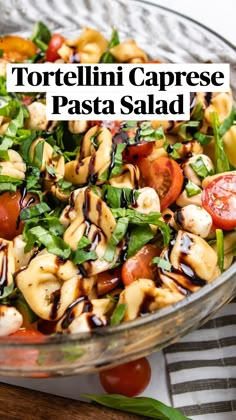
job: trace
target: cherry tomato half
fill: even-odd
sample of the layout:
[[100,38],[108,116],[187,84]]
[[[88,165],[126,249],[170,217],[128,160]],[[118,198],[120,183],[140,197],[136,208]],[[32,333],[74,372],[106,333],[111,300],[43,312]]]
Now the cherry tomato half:
[[60,58],[58,51],[62,45],[65,41],[65,39],[62,35],[58,34],[53,34],[48,46],[46,53],[46,61],[54,62],[58,59]]
[[108,293],[112,290],[118,285],[121,280],[121,269],[122,268],[118,267],[117,268],[100,273],[97,277],[97,292],[98,296],[104,295]]
[[138,395],[144,391],[150,381],[151,375],[151,368],[149,363],[146,358],[142,358],[135,361],[129,362],[113,368],[100,372],[99,376],[101,384],[107,393],[114,394],[120,394],[129,397],[133,397]]
[[136,163],[139,159],[147,157],[148,155],[152,153],[155,142],[149,142],[143,141],[139,143],[140,144],[127,146],[124,150],[122,154],[124,159],[129,162],[134,163]]
[[12,240],[16,236],[22,233],[23,227],[23,222],[19,220],[20,210],[31,205],[40,202],[37,196],[33,194],[29,193],[24,196],[19,190],[11,194],[10,192],[6,192],[0,195],[0,221],[1,219],[0,228],[0,237],[8,240]]
[[182,171],[177,162],[172,159],[168,157],[160,157],[152,161],[146,158],[139,161],[138,165],[141,171],[142,177],[145,185],[154,188],[157,192],[160,199],[161,211],[164,210],[176,200],[181,192],[183,184],[184,179]]
[[122,269],[122,280],[125,286],[127,286],[136,280],[140,278],[154,279],[156,272],[156,265],[151,263],[153,258],[160,255],[161,250],[157,247],[151,244],[148,244],[141,248],[135,255],[131,257],[123,264]]
[[219,228],[226,230],[233,230],[236,226],[236,174],[230,174],[223,175],[216,178],[207,185],[204,189],[202,193],[202,204],[205,209],[212,217],[214,224]]

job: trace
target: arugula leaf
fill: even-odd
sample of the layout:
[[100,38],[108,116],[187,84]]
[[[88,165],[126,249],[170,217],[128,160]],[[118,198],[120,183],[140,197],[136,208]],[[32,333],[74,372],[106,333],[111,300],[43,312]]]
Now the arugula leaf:
[[188,181],[185,188],[187,196],[187,197],[191,197],[197,195],[201,193],[201,189],[195,184],[192,181],[188,180]]
[[230,170],[230,165],[226,154],[224,148],[224,143],[223,138],[221,135],[221,133],[225,134],[225,130],[229,123],[229,121],[227,118],[220,126],[218,116],[216,112],[212,112],[211,115],[212,122],[214,135],[215,145],[215,167],[216,173],[226,172]]
[[100,63],[111,63],[115,62],[115,59],[110,52],[110,49],[114,47],[120,43],[119,39],[119,35],[117,30],[113,28],[111,38],[106,51],[103,53],[100,59]]
[[31,37],[31,39],[37,46],[40,49],[44,52],[47,50],[49,42],[50,42],[51,38],[51,33],[47,26],[42,22],[40,21],[38,22],[36,22],[33,29],[33,33]]
[[171,263],[163,258],[159,257],[155,257],[152,259],[152,263],[158,264],[157,265],[158,267],[166,271],[171,271]]
[[99,179],[103,181],[105,181],[117,175],[121,172],[122,168],[123,161],[122,157],[122,153],[126,146],[126,144],[116,144],[112,153],[112,165],[111,165],[101,174]]
[[127,307],[127,305],[125,304],[118,304],[115,309],[110,319],[110,325],[113,326],[119,325],[124,317]]
[[221,272],[225,271],[224,270],[224,237],[222,229],[216,229],[216,244],[217,248],[218,264],[219,267]]
[[129,220],[127,217],[121,217],[118,221],[109,241],[107,248],[103,257],[103,259],[109,262],[113,261],[116,250],[116,247],[123,238],[125,235],[128,228]]
[[109,207],[114,208],[124,207],[128,207],[130,205],[135,203],[137,199],[139,194],[138,191],[130,189],[131,188],[124,188],[114,187],[110,185],[104,185],[102,186],[103,194],[103,199],[105,200]]
[[193,169],[195,173],[199,176],[200,179],[203,179],[208,176],[214,174],[214,171],[212,170],[209,171],[203,160],[201,156],[197,158],[195,162],[190,163],[191,168]]
[[50,211],[51,210],[49,206],[44,202],[40,203],[39,203],[32,206],[21,209],[20,214],[20,220],[27,220],[38,216]]
[[149,225],[145,225],[141,226],[135,226],[130,229],[130,233],[128,245],[127,258],[131,257],[133,255],[140,249],[150,241],[154,236],[154,234],[152,230]]
[[133,413],[145,417],[161,420],[190,420],[189,418],[185,417],[182,413],[175,409],[166,405],[159,401],[152,398],[146,397],[139,397],[133,398],[127,397],[117,394],[106,394],[102,395],[90,394],[81,394],[81,397],[86,398],[94,402],[113,409],[121,410],[126,412]]

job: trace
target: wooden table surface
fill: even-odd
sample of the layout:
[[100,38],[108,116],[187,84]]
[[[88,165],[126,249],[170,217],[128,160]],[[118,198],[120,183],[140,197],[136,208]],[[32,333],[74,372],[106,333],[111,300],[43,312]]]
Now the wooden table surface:
[[21,387],[0,383],[0,420],[40,420],[75,420],[79,419],[102,420],[139,420],[145,418],[135,415],[129,414],[116,410],[109,409],[104,407],[77,401],[45,393],[27,389]]

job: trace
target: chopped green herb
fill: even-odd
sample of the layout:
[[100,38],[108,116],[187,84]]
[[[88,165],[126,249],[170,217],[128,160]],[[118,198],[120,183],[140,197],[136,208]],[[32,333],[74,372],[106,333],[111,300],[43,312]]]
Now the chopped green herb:
[[178,131],[178,135],[181,137],[185,140],[191,140],[193,136],[191,135],[193,134],[189,133],[189,129],[197,128],[199,126],[200,122],[201,121],[189,121],[186,123],[184,123],[179,126]]
[[31,39],[37,46],[38,48],[44,52],[47,50],[51,37],[51,33],[48,28],[43,22],[40,21],[34,24],[33,33]]
[[111,317],[110,321],[110,325],[113,326],[119,325],[124,317],[127,307],[127,305],[125,304],[118,304],[115,309]]
[[32,206],[21,209],[20,216],[20,220],[27,220],[38,216],[50,211],[51,210],[49,206],[44,202],[40,203],[39,203]]
[[201,156],[197,158],[195,162],[190,163],[191,168],[192,168],[199,177],[200,179],[204,179],[206,177],[214,174],[214,171],[212,170],[209,171],[203,160]]
[[194,110],[191,116],[191,120],[195,120],[200,121],[203,119],[204,113],[204,112],[201,102],[198,102],[196,105]]
[[106,51],[103,53],[100,59],[100,63],[111,63],[115,62],[115,59],[110,52],[110,49],[114,47],[120,43],[119,39],[119,35],[117,30],[113,28],[111,38]]
[[180,143],[176,143],[172,146],[172,150],[170,154],[169,152],[169,156],[173,159],[175,160],[180,159],[180,155],[179,155],[178,151],[182,146],[182,144]]
[[152,263],[158,264],[157,265],[158,267],[166,271],[171,271],[171,263],[163,258],[159,257],[155,257],[152,259]]
[[[213,112],[211,115],[212,122],[214,135],[215,145],[215,167],[216,173],[226,172],[230,170],[230,166],[229,161],[225,152],[224,147],[223,135],[225,134],[225,130],[227,131],[229,127],[229,123],[231,120],[227,118],[220,126],[219,119],[217,113]],[[233,124],[233,120],[232,118],[232,123],[231,126]]]
[[[105,181],[117,175],[121,172],[122,168],[123,159],[122,158],[122,153],[126,146],[125,144],[118,144],[115,149],[112,153],[112,159],[113,163],[111,172],[109,166],[100,176],[100,180]],[[114,153],[114,158],[113,156]]]
[[154,234],[152,230],[148,224],[147,225],[139,226],[132,226],[130,229],[130,233],[128,245],[127,258],[131,257],[133,255],[140,249],[150,241],[154,236]]
[[216,244],[217,248],[218,264],[219,267],[221,272],[223,272],[224,268],[224,237],[222,229],[216,229]]
[[36,145],[34,149],[34,153],[32,163],[32,165],[38,168],[39,169],[41,169],[43,162],[43,154],[45,142],[44,140],[40,140]]
[[0,300],[4,299],[10,295],[13,291],[15,286],[14,287],[14,283],[12,280],[12,283],[10,285],[6,286],[2,289],[1,287],[0,291],[1,293],[0,297]]
[[128,227],[129,221],[129,219],[125,217],[121,217],[118,221],[109,241],[107,248],[103,257],[103,259],[109,262],[112,262],[114,258],[116,250],[116,246],[118,245],[125,235]]
[[200,132],[196,132],[193,137],[203,146],[206,146],[210,143],[212,139],[212,137],[206,135]]
[[131,188],[121,188],[115,187],[108,185],[103,185],[102,189],[103,191],[103,199],[107,202],[108,206],[112,208],[127,207],[135,203],[139,195],[138,191],[130,189]]
[[140,130],[141,128],[140,135],[140,139],[149,142],[158,141],[156,140],[164,139],[165,141],[165,135],[163,129],[161,125],[156,129],[153,128],[151,122],[144,122],[140,124]]
[[200,188],[195,184],[191,181],[189,179],[188,181],[185,188],[187,196],[188,197],[192,197],[201,193],[201,188]]

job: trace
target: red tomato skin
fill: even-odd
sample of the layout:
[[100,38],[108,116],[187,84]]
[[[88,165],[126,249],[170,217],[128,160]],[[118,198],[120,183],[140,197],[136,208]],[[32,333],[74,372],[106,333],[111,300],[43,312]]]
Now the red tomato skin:
[[57,52],[62,45],[64,43],[65,39],[62,35],[58,34],[53,34],[48,46],[45,57],[46,59],[46,61],[53,62],[54,62],[61,57],[59,55],[58,52]]
[[211,216],[214,224],[216,228],[227,230],[233,230],[236,226],[236,174],[229,174],[220,176],[211,181],[203,190],[201,197],[202,199],[202,204],[205,209]]
[[142,358],[135,361],[129,362],[113,368],[100,372],[99,375],[101,384],[106,392],[110,394],[120,394],[129,397],[134,397],[138,395],[143,392],[148,385],[150,381],[151,377],[151,368],[149,363],[146,358]]
[[140,159],[145,158],[152,153],[154,145],[155,142],[147,142],[143,141],[136,145],[127,146],[122,153],[123,159],[131,163],[137,163]]
[[121,269],[122,268],[118,267],[115,269],[106,271],[99,274],[98,273],[97,280],[97,293],[99,297],[108,293],[116,287],[117,287],[121,280]]
[[147,158],[141,159],[138,163],[141,173],[143,180],[144,186],[149,186],[155,189],[159,195],[160,201],[161,211],[165,210],[169,206],[176,201],[182,190],[184,179],[184,177],[181,169],[177,162],[172,159],[168,157],[160,157],[152,161]]
[[140,278],[154,279],[156,275],[156,265],[150,264],[153,258],[160,255],[161,250],[157,247],[151,244],[148,244],[141,248],[136,254],[131,257],[123,264],[121,273],[122,277],[123,285],[127,286],[136,280]]
[[33,194],[27,194],[24,197],[18,189],[17,191],[11,194],[10,192],[6,192],[0,195],[0,218],[1,222],[0,227],[0,237],[7,240],[12,240],[16,236],[22,233],[24,225],[22,221],[20,223],[19,220],[20,210],[23,208],[28,207],[28,205],[35,204],[39,202],[38,197]]
[[41,342],[44,336],[41,332],[35,329],[21,329],[17,331],[10,335],[10,337],[20,337],[24,338],[24,341],[30,341],[28,342],[35,341],[39,341]]

